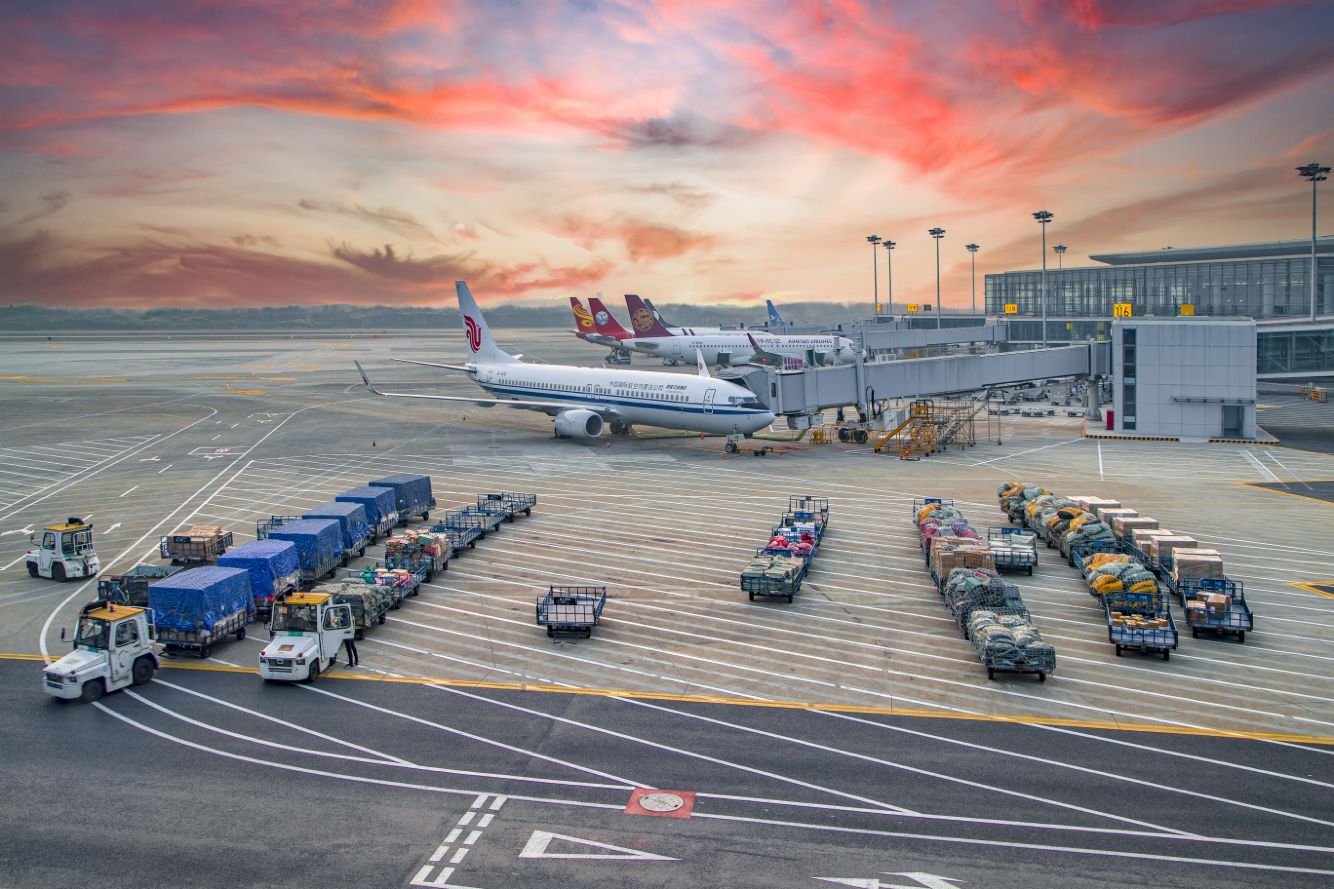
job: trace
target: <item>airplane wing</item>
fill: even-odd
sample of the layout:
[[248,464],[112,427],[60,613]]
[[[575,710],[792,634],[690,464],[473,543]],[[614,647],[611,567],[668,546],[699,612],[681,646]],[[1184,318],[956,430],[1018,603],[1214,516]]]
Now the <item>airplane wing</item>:
[[553,415],[567,410],[581,408],[591,410],[608,419],[620,418],[620,412],[618,408],[608,405],[577,405],[563,402],[505,399],[490,397],[476,397],[452,396],[418,393],[396,393],[377,390],[358,361],[353,361],[370,393],[385,397],[397,397],[470,403],[482,407],[506,406],[514,408],[540,411]]
[[[390,360],[402,363],[407,363],[417,365],[467,372],[470,368],[465,366],[436,363],[405,359],[391,358]],[[363,372],[363,379],[366,377]]]

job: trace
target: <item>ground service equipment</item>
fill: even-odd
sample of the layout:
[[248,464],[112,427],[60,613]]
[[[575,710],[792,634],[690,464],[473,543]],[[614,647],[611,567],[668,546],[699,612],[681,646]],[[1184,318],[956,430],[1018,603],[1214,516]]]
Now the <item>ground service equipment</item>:
[[1231,634],[1236,636],[1239,642],[1244,642],[1246,632],[1253,629],[1254,619],[1245,597],[1243,581],[1226,578],[1218,579],[1201,578],[1193,580],[1186,580],[1179,584],[1178,590],[1185,604],[1186,624],[1190,627],[1193,637],[1198,637],[1202,629],[1219,635]]
[[298,590],[301,584],[299,555],[296,544],[289,540],[266,539],[248,542],[222,555],[218,560],[218,566],[245,569],[250,576],[251,590],[257,614],[267,617],[276,596]]
[[429,520],[429,509],[436,507],[436,501],[432,494],[430,477],[424,475],[402,474],[368,482],[370,486],[392,488],[395,492],[395,503],[399,516],[399,524],[406,524],[414,517],[419,517],[423,521]]
[[339,523],[343,552],[342,562],[345,566],[353,556],[359,557],[363,556],[374,535],[368,522],[364,506],[358,503],[332,501],[315,507],[303,514],[302,519],[333,519]]
[[[343,554],[341,530],[338,522],[332,519],[286,520],[282,516],[258,525],[257,530],[259,539],[274,539],[291,541],[297,546],[300,569],[301,583],[308,586],[325,577],[331,577],[341,562]],[[275,520],[279,521],[276,525],[271,523]]]
[[599,623],[607,598],[606,586],[564,586],[550,585],[547,593],[536,601],[536,622],[546,627],[548,638],[563,635],[590,638],[593,627]]
[[81,699],[88,702],[96,701],[106,692],[149,682],[160,664],[154,642],[153,612],[143,608],[117,605],[105,600],[98,600],[84,606],[81,610],[72,652],[45,667],[43,687],[48,694],[61,699]]
[[42,530],[40,540],[34,534],[30,539],[38,546],[28,552],[25,557],[28,573],[33,577],[51,578],[60,582],[75,578],[94,577],[100,569],[100,562],[94,550],[93,535],[93,525],[77,517],[68,517],[65,523],[47,526]]
[[98,598],[119,605],[128,605],[138,607],[148,607],[148,591],[150,584],[183,570],[176,566],[138,565],[119,575],[105,575],[98,580]]
[[202,564],[214,561],[233,544],[233,535],[219,526],[196,526],[189,529],[160,538],[160,554],[162,558],[170,560],[173,565]]
[[372,530],[372,543],[380,537],[390,533],[399,524],[399,516],[396,504],[395,489],[382,487],[365,486],[350,490],[336,496],[334,501],[355,503],[359,503],[365,508],[367,520]]
[[311,593],[332,595],[334,603],[350,606],[355,639],[362,639],[374,625],[384,623],[390,609],[398,606],[399,601],[391,587],[366,581],[359,575],[354,575],[339,581],[317,585]]
[[270,641],[261,651],[259,657],[259,674],[265,681],[301,681],[314,682],[320,674],[334,663],[340,646],[355,633],[349,605],[335,603],[330,595],[322,593],[294,593],[275,599],[270,625]]
[[209,658],[214,646],[228,635],[233,635],[239,641],[245,638],[247,625],[253,613],[253,601],[250,588],[250,574],[244,569],[207,566],[183,571],[149,586],[149,602],[157,628],[157,640],[169,651],[192,651],[202,658]]
[[507,521],[513,522],[516,515],[521,512],[526,516],[531,516],[533,507],[537,504],[537,496],[533,493],[499,492],[479,495],[477,499],[477,507],[484,511],[501,513]]
[[1038,558],[1035,535],[1018,528],[1003,527],[988,529],[988,545],[993,555],[996,569],[1002,571],[1025,571],[1031,576],[1038,562]]

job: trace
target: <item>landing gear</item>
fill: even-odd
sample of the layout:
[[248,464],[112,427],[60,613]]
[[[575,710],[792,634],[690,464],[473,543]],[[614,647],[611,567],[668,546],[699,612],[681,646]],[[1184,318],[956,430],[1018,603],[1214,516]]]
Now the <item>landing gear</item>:
[[610,424],[610,431],[613,436],[627,436],[631,434],[632,429],[631,424],[620,420],[612,420]]

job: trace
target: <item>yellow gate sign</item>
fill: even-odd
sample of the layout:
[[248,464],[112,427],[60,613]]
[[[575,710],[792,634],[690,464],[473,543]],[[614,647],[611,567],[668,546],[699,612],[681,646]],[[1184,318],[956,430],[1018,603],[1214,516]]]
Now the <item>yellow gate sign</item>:
[[1018,305],[1015,303],[1009,303],[1004,305],[1004,314],[1011,315],[1018,314]]
[[1194,316],[1195,312],[1195,308],[1193,304],[1182,304],[1179,308],[1181,316]]
[[918,313],[919,309],[919,304],[911,304],[911,303],[907,305],[907,313]]
[[1133,317],[1133,303],[1116,303],[1114,305],[1113,318],[1128,318]]

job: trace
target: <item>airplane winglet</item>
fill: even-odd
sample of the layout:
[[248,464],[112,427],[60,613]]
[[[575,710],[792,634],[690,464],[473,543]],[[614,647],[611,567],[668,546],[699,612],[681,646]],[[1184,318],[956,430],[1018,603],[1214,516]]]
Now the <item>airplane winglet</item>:
[[702,350],[696,348],[697,364],[697,372],[700,377],[709,378],[711,377],[706,363],[703,357]]
[[370,392],[377,395],[383,395],[374,386],[369,379],[367,374],[357,360],[353,361],[364,383]]

